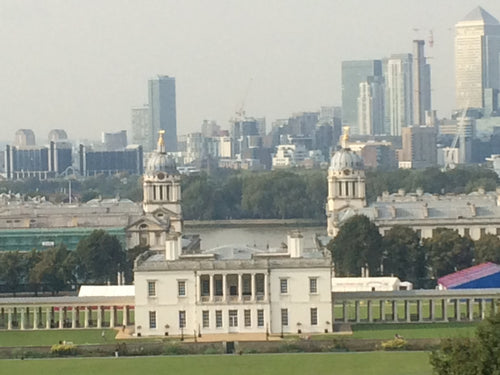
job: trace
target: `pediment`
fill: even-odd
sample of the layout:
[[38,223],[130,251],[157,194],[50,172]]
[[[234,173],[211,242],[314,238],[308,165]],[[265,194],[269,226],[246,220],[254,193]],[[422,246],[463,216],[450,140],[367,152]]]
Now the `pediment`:
[[126,227],[126,230],[149,230],[147,231],[164,230],[166,223],[158,220],[152,215],[148,214],[143,216],[140,218],[134,221]]

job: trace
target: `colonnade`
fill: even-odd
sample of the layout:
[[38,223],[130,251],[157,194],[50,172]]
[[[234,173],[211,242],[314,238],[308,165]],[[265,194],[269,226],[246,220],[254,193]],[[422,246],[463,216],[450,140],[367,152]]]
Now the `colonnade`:
[[333,302],[332,317],[334,321],[339,322],[372,323],[376,322],[395,323],[430,322],[469,321],[481,320],[490,315],[498,312],[500,300],[500,290],[496,289],[497,293],[482,290],[477,292],[465,291],[419,291],[367,292],[332,293]]
[[17,304],[15,305],[3,305],[0,309],[0,329],[4,329],[11,330],[15,329],[24,330],[31,329],[35,330],[40,329],[65,329],[88,328],[98,328],[124,326],[133,324],[132,314],[133,306],[125,305],[119,306],[87,305],[83,306],[67,305],[42,305],[38,306]]
[[236,273],[203,273],[197,274],[197,293],[196,298],[198,302],[206,302],[210,303],[215,302],[254,302],[258,301],[267,302],[268,298],[268,283],[269,278],[267,273]]

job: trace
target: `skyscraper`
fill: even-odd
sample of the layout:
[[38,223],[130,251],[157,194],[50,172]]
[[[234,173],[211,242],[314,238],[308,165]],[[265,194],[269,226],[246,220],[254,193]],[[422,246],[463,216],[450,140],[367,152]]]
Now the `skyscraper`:
[[383,78],[379,76],[367,77],[367,80],[359,84],[358,111],[358,126],[360,135],[367,135],[384,134],[384,87]]
[[397,54],[391,56],[387,62],[387,70],[385,80],[387,87],[387,95],[386,106],[388,106],[390,129],[390,134],[396,136],[400,136],[402,127],[412,125],[413,121],[413,107],[412,100],[413,96],[412,87],[412,54]]
[[414,40],[413,43],[414,48],[413,53],[413,125],[425,125],[425,112],[431,110],[431,78],[430,65],[426,63],[426,60],[424,51],[425,41],[423,40]]
[[131,143],[134,144],[142,145],[145,152],[149,152],[153,151],[155,146],[153,136],[151,123],[150,118],[150,110],[148,105],[145,105],[141,107],[136,107],[132,108],[131,113],[132,135],[131,139]]
[[456,93],[456,108],[461,109],[466,107],[485,108],[484,95],[486,89],[492,89],[494,94],[492,97],[497,96],[500,88],[500,22],[481,7],[477,7],[462,20],[455,25],[456,34],[455,39],[455,71]]
[[342,61],[342,119],[343,125],[350,126],[353,134],[359,134],[358,119],[358,98],[360,94],[360,83],[366,81],[368,77],[382,76],[382,64],[380,60],[361,60],[357,61]]
[[159,130],[165,130],[165,148],[167,152],[173,152],[177,151],[177,135],[176,112],[176,101],[175,78],[167,76],[158,76],[149,80],[148,90],[149,88],[149,104],[151,128],[151,133],[150,140],[154,145],[156,136]]

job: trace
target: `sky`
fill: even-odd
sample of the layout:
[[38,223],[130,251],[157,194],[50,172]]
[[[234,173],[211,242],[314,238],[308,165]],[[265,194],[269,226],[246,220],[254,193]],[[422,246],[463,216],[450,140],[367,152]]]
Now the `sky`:
[[432,71],[433,106],[441,117],[448,117],[454,106],[454,71],[453,58],[454,24],[479,5],[500,20],[500,0],[436,0],[106,0],[0,0],[0,141],[13,142],[15,131],[20,128],[33,128],[39,144],[46,143],[49,129],[64,128],[71,139],[83,138],[98,139],[102,131],[130,130],[130,108],[147,103],[147,80],[157,74],[176,77],[178,135],[198,131],[203,120],[215,120],[225,129],[237,110],[243,108],[249,116],[266,117],[268,129],[275,119],[288,117],[295,112],[318,110],[322,106],[341,105],[341,61],[347,60],[383,58],[392,54],[412,52],[412,39],[427,39],[433,30],[434,48],[425,45]]

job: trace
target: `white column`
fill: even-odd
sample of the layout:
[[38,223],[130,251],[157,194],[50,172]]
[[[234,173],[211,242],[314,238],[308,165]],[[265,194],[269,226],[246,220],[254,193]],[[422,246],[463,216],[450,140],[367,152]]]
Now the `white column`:
[[435,321],[435,301],[434,299],[430,299],[429,304],[430,302],[430,321],[433,322]]
[[72,309],[72,315],[71,328],[76,328],[76,319],[78,308],[75,306],[73,306]]
[[393,300],[392,303],[393,320],[395,322],[399,321],[398,320],[398,316],[397,301],[395,300]]
[[12,329],[12,308],[8,307],[10,308],[7,308],[8,320],[7,325],[7,329],[10,330]]
[[128,307],[124,306],[122,308],[122,326],[127,326],[128,324],[127,318],[127,314],[126,312],[127,308]]
[[23,330],[25,329],[25,307],[21,307],[20,310],[20,329]]
[[33,329],[38,329],[38,307],[34,307],[33,310]]
[[418,321],[421,322],[423,321],[423,305],[422,300],[419,299],[417,302],[418,312]]
[[442,300],[442,307],[443,321],[447,322],[448,320],[448,301],[446,298]]
[[209,301],[212,302],[213,302],[214,298],[214,276],[215,275],[211,274],[209,276]]
[[360,317],[360,302],[359,300],[355,300],[355,318],[356,322],[360,322],[361,318]]
[[196,301],[197,303],[201,302],[201,276],[198,272],[196,278]]
[[267,273],[264,273],[264,301],[268,301],[268,289],[269,277]]
[[473,315],[474,307],[474,299],[468,299],[467,303],[468,307],[468,317],[470,321],[473,321],[474,319]]
[[242,287],[243,279],[243,275],[240,273],[238,273],[238,301],[241,302],[242,300],[242,291],[243,291]]
[[380,317],[381,321],[385,321],[385,300],[381,300],[380,303]]
[[223,290],[222,291],[223,294],[222,299],[225,303],[226,302],[227,294],[227,276],[228,275],[224,274],[222,276],[222,286]]
[[411,322],[411,302],[409,300],[405,300],[404,302],[405,306],[406,320],[407,322]]
[[373,315],[372,306],[372,302],[373,301],[369,300],[367,302],[367,312],[368,320],[370,323],[373,322]]
[[51,309],[50,307],[46,307],[46,329],[50,329],[51,327]]
[[63,311],[64,313],[64,307],[59,307],[59,329],[65,328],[64,327],[63,325],[64,321],[64,316]]
[[455,316],[457,321],[460,321],[461,319],[461,311],[460,300],[457,298],[455,301]]
[[484,298],[482,298],[480,302],[481,316],[481,320],[484,320],[485,319],[485,315],[486,303]]
[[253,273],[251,275],[251,301],[255,301],[257,299],[256,296],[256,275],[257,274]]
[[89,307],[87,306],[85,306],[84,317],[84,328],[88,328],[89,326]]
[[116,307],[114,306],[110,306],[110,328],[114,328],[115,326],[115,319]]
[[102,316],[103,310],[102,306],[98,306],[97,309],[97,328],[102,328]]

